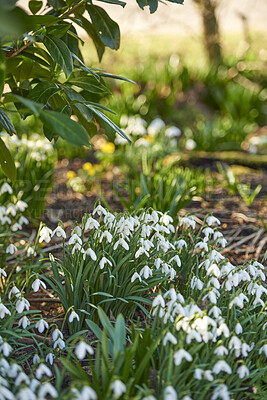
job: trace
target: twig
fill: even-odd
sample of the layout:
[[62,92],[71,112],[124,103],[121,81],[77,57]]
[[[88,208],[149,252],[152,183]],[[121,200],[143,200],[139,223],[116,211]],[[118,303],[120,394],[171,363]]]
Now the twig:
[[221,251],[222,254],[227,252],[231,250],[244,243],[245,243],[254,237],[255,233],[252,234],[243,238],[237,242],[232,245],[225,248]]
[[262,234],[264,233],[264,229],[262,228],[258,230],[255,236],[250,245],[247,249],[246,252],[246,256],[248,256],[248,255],[254,247],[257,242]]
[[39,303],[40,301],[40,303],[44,302],[49,303],[60,303],[62,302],[58,299],[54,298],[31,298],[28,300],[32,303],[33,302]]

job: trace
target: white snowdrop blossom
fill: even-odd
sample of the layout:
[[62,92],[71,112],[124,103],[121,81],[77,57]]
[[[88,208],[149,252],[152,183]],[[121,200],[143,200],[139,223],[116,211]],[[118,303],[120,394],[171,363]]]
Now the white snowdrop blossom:
[[194,375],[193,375],[195,379],[200,380],[202,379],[203,373],[204,372],[203,369],[199,368],[196,368],[194,371]]
[[56,389],[53,387],[51,383],[47,382],[43,382],[40,386],[39,390],[38,391],[38,400],[46,400],[48,395],[54,398],[58,397],[58,393]]
[[23,297],[21,297],[17,300],[16,305],[16,310],[18,313],[22,313],[25,308],[28,311],[30,307],[30,304],[28,300]]
[[41,363],[36,370],[35,373],[37,379],[40,380],[44,375],[50,377],[52,376],[52,372],[45,364]]
[[40,358],[38,354],[35,354],[33,357],[33,361],[32,359],[33,364],[39,364],[40,362]]
[[1,196],[2,194],[7,193],[12,194],[13,192],[13,191],[10,185],[6,182],[1,186],[0,193]]
[[57,226],[53,232],[52,232],[51,236],[52,238],[55,234],[57,237],[61,237],[65,239],[66,239],[66,234],[62,227],[61,226]]
[[221,223],[219,219],[213,216],[208,216],[206,219],[206,224],[207,222],[208,226],[212,226],[214,224],[221,225]]
[[112,268],[112,262],[105,257],[102,257],[102,258],[99,263],[99,264],[101,271],[104,267],[107,262]]
[[136,279],[139,279],[140,283],[141,281],[142,280],[140,275],[136,272],[132,275],[131,280],[132,284]]
[[6,253],[8,253],[12,255],[17,251],[17,247],[15,245],[11,244],[9,244],[9,245],[6,249]]
[[267,344],[264,344],[259,350],[259,354],[264,354],[267,358]]
[[51,365],[52,366],[54,361],[55,355],[51,352],[47,354],[45,358],[45,361]]
[[108,243],[111,243],[113,238],[112,234],[106,230],[103,232],[102,232],[100,237],[99,242],[102,243],[103,239],[106,238]]
[[41,229],[40,233],[39,242],[40,243],[44,242],[49,243],[51,240],[52,230],[49,228],[45,226]]
[[36,278],[32,284],[31,286],[35,293],[36,292],[39,290],[40,286],[42,286],[45,290],[46,288],[46,284],[38,278]]
[[84,341],[80,341],[78,345],[76,347],[75,351],[76,355],[79,360],[83,360],[85,357],[87,352],[89,355],[93,355],[94,353],[94,351],[92,347]]
[[164,395],[163,399],[166,400],[178,400],[177,394],[175,390],[172,386],[167,386],[164,390]]
[[6,342],[3,342],[0,346],[0,353],[1,353],[6,357],[8,357],[12,351],[12,347]]
[[57,328],[52,332],[52,337],[53,341],[55,341],[59,338],[63,339],[63,335],[61,331]]
[[75,233],[73,233],[70,238],[68,242],[68,245],[77,244],[81,245],[80,246],[82,245],[82,241],[80,237]]
[[183,360],[184,359],[189,362],[191,362],[193,359],[190,353],[183,349],[179,349],[179,350],[175,352],[174,357],[174,362],[176,366],[180,365]]
[[38,331],[39,333],[43,333],[45,329],[48,329],[49,327],[48,323],[42,318],[40,320],[36,322],[35,327]]
[[212,396],[211,395],[211,400],[215,400],[219,399],[226,400],[231,400],[227,385],[223,384],[219,384],[214,390]]
[[70,314],[68,319],[70,323],[73,322],[74,319],[77,319],[78,323],[80,319],[78,314],[73,310],[72,310]]
[[89,255],[92,260],[95,261],[97,260],[97,257],[95,251],[90,248],[89,248],[84,252],[83,257],[84,261],[87,255]]
[[164,337],[163,342],[163,346],[167,346],[165,345],[169,342],[175,345],[177,344],[177,340],[174,335],[170,332],[167,332],[165,336]]
[[235,327],[235,331],[236,335],[242,334],[243,333],[243,329],[241,324],[239,323],[237,323]]
[[18,326],[22,326],[24,330],[25,328],[26,330],[27,326],[31,325],[30,324],[30,320],[26,317],[28,316],[23,316],[18,322]]
[[218,360],[220,361],[216,362],[212,369],[213,373],[218,374],[222,371],[223,372],[230,374],[232,373],[232,370],[230,366],[223,360]]
[[100,226],[99,222],[93,218],[91,217],[89,217],[86,222],[85,224],[85,228],[83,229],[87,230],[98,229]]
[[179,256],[177,255],[176,255],[170,259],[169,262],[170,263],[174,261],[175,261],[178,267],[181,267],[181,261]]
[[116,379],[118,380],[113,381],[111,385],[111,387],[113,391],[114,395],[119,397],[123,395],[122,394],[126,392],[126,387],[124,383],[120,380]]
[[151,277],[152,275],[152,271],[147,265],[143,267],[140,272],[140,277],[143,276],[144,276],[145,279],[148,279],[150,275]]
[[219,356],[229,355],[228,354],[228,349],[225,347],[221,345],[219,346],[216,348],[215,347],[214,353]]
[[247,365],[242,365],[237,369],[237,373],[240,379],[242,379],[248,377],[250,375],[250,371],[249,370],[246,366]]
[[92,215],[95,215],[96,212],[100,217],[101,214],[106,215],[107,215],[107,211],[100,205],[99,205],[93,210]]
[[18,202],[17,200],[16,207],[19,211],[23,212],[27,209],[25,208],[28,208],[28,204],[25,202],[21,200],[19,200]]
[[185,225],[187,227],[193,227],[191,228],[195,229],[196,223],[193,216],[189,215],[190,216],[183,217],[180,219],[179,226],[181,226]]
[[82,390],[79,392],[76,388],[72,388],[71,391],[75,397],[76,400],[97,400],[97,395],[95,391],[89,386],[83,386]]
[[[7,315],[11,315],[11,313],[5,305],[1,302],[0,301],[0,319],[2,319]],[[0,300],[1,301],[1,298]]]
[[121,237],[114,245],[113,249],[116,250],[120,244],[125,250],[129,251],[127,250],[129,250],[129,246],[125,240]]

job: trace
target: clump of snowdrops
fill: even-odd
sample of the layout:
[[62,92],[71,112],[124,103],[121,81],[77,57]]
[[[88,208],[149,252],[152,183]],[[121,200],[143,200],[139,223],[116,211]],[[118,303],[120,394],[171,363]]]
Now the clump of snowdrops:
[[[202,226],[197,229],[194,216],[185,216],[174,222],[169,216],[150,210],[143,210],[137,213],[113,215],[98,205],[92,215],[86,215],[80,226],[76,225],[68,239],[62,223],[53,231],[42,225],[36,239],[41,243],[48,243],[57,235],[62,242],[64,258],[60,261],[52,255],[29,279],[32,291],[47,290],[49,284],[62,303],[65,313],[65,318],[60,328],[54,321],[47,321],[40,312],[31,310],[23,288],[19,290],[11,280],[0,305],[1,330],[0,359],[1,372],[0,391],[9,399],[37,398],[80,399],[192,400],[199,399],[224,400],[263,399],[266,392],[267,324],[265,274],[265,268],[261,262],[254,260],[235,267],[219,251],[227,244],[217,227],[219,220],[212,216],[207,216]],[[9,333],[8,324],[13,317],[13,335],[35,337],[35,350],[18,360],[21,339],[16,341]],[[137,307],[141,307],[143,314],[142,323],[134,318],[129,321]],[[62,391],[62,386],[66,370],[71,375],[71,384]],[[139,292],[136,303],[128,296],[131,290]],[[1,280],[5,285],[7,266],[1,270]],[[88,362],[90,367],[89,373],[83,368]],[[92,341],[88,335],[93,332],[96,338]],[[27,357],[27,371],[23,362]],[[71,337],[66,330],[66,321]]]
[[[13,188],[14,194],[21,200],[27,202],[28,206],[27,215],[36,218],[42,215],[44,207],[46,195],[52,186],[53,172],[56,160],[56,153],[51,143],[45,138],[37,134],[33,134],[28,138],[25,134],[20,138],[15,135],[11,137],[5,133],[1,133],[1,137],[8,146],[17,167],[17,178]],[[6,178],[2,171],[0,171],[0,180],[6,181]]]

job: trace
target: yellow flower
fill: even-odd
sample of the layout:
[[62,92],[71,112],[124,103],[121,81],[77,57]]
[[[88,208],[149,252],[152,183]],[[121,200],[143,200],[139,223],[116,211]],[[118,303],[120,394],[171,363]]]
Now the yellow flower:
[[145,135],[142,137],[151,143],[153,143],[155,140],[155,138],[151,136],[147,135]]
[[114,153],[115,149],[115,147],[114,143],[110,142],[105,143],[101,148],[101,151],[106,154],[110,154]]
[[93,165],[89,162],[86,162],[82,167],[84,171],[88,171],[91,170],[92,166]]
[[75,177],[76,175],[77,174],[73,171],[71,170],[66,173],[68,174],[66,174],[68,179],[71,179]]
[[95,167],[93,165],[91,168],[86,171],[87,172],[89,176],[94,176],[96,173]]

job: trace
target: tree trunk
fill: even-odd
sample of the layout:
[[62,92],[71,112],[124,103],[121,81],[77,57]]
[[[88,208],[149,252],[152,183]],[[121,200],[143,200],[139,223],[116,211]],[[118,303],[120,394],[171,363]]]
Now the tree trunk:
[[216,15],[216,10],[217,4],[215,0],[193,0],[199,8],[201,13],[203,26],[205,45],[208,57],[211,64],[218,64],[222,63],[222,55],[220,41],[220,36],[219,27]]

